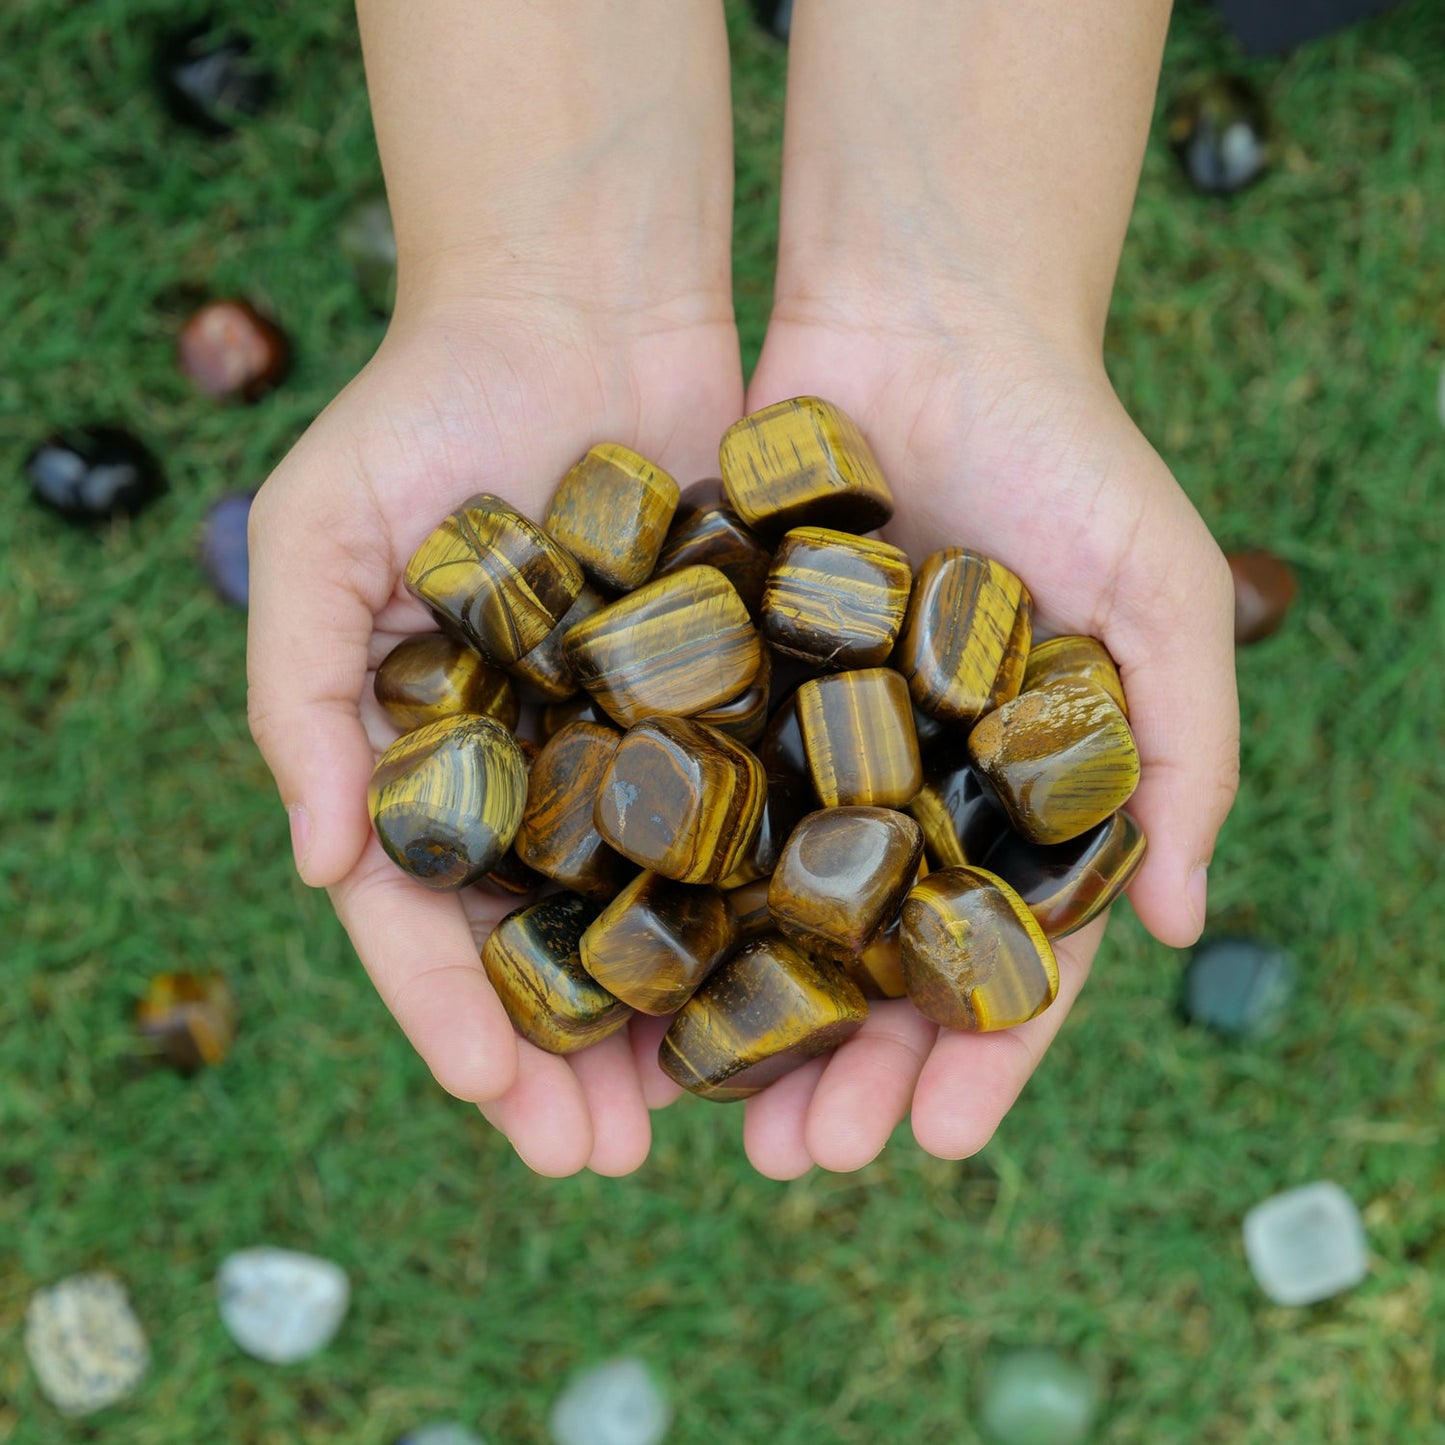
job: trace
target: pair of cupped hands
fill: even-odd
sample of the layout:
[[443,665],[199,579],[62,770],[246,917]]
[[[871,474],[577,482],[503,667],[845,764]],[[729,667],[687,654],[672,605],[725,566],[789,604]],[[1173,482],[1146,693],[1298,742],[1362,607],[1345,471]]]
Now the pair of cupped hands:
[[[898,509],[885,534],[917,561],[942,546],[961,545],[997,558],[1023,578],[1034,598],[1037,633],[1087,633],[1103,640],[1119,664],[1142,761],[1142,780],[1130,807],[1149,843],[1129,898],[1146,927],[1167,945],[1188,946],[1204,927],[1206,866],[1236,786],[1237,733],[1228,570],[1203,521],[1113,394],[1096,344],[1072,341],[999,297],[942,308],[867,285],[778,297],[758,368],[745,387],[729,294],[707,289],[615,305],[583,288],[503,287],[488,295],[406,285],[379,353],[312,426],[260,491],[252,510],[249,699],[252,730],[278,782],[302,879],[328,892],[379,994],[444,1089],[477,1106],[536,1172],[628,1174],[647,1157],[651,1114],[679,1093],[655,1062],[666,1021],[637,1017],[628,1029],[566,1059],[517,1038],[479,963],[479,942],[515,901],[482,891],[437,895],[408,880],[385,856],[370,829],[365,792],[376,754],[395,735],[371,699],[372,671],[397,641],[436,625],[400,584],[411,551],[467,495],[488,490],[539,518],[558,479],[595,442],[630,445],[685,484],[716,473],[719,438],[744,413],[795,395],[821,395],[858,421],[894,491]],[[754,1167],[773,1178],[864,1167],[906,1117],[920,1146],[938,1157],[963,1158],[986,1144],[1068,1016],[1103,936],[1102,919],[1059,943],[1060,997],[1040,1018],[1006,1032],[979,1035],[940,1030],[904,1000],[874,1003],[864,1028],[832,1055],[797,1070],[745,1104],[744,1141]]]

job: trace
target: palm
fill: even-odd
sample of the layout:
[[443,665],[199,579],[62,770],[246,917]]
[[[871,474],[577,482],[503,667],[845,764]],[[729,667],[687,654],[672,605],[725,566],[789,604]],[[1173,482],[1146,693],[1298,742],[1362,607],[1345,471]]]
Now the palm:
[[[655,1063],[656,1028],[645,1025],[564,1061],[517,1040],[478,964],[476,941],[511,904],[472,889],[464,895],[431,894],[399,874],[371,835],[364,808],[365,785],[376,751],[395,735],[371,699],[371,670],[400,638],[435,625],[399,582],[411,550],[458,502],[476,491],[493,491],[538,517],[561,474],[593,443],[609,439],[631,445],[686,481],[714,467],[717,439],[740,408],[741,381],[730,323],[653,331],[632,326],[601,335],[593,322],[505,327],[467,315],[395,332],[374,361],[315,423],[258,497],[253,525],[252,673],[256,731],[286,793],[288,777],[309,768],[309,796],[322,799],[306,876],[325,885],[382,997],[443,1085],[462,1098],[484,1101],[483,1110],[541,1172],[628,1171],[648,1147],[647,1105],[668,1092]],[[308,696],[287,698],[286,687],[312,689]]]

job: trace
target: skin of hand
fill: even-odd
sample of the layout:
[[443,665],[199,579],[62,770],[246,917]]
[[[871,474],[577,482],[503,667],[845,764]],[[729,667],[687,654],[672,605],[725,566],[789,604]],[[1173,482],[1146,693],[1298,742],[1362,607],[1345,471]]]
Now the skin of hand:
[[[1168,945],[1190,945],[1204,926],[1207,862],[1238,783],[1238,730],[1229,570],[1203,521],[1119,402],[1102,365],[1102,329],[1147,127],[1167,8],[1141,0],[1081,13],[1046,1],[939,8],[914,0],[882,6],[872,0],[799,0],[792,29],[779,281],[769,333],[746,400],[749,411],[796,394],[823,395],[859,421],[899,504],[886,535],[917,561],[941,545],[963,545],[995,557],[1023,578],[1034,598],[1037,635],[1079,632],[1102,638],[1119,664],[1142,761],[1141,783],[1129,807],[1148,837],[1148,854],[1129,896],[1146,927]],[[1061,996],[1039,1019],[995,1035],[940,1030],[903,1001],[873,1006],[863,1030],[828,1059],[805,1066],[747,1104],[746,1145],[760,1173],[789,1179],[812,1167],[855,1170],[873,1158],[906,1115],[922,1147],[943,1158],[965,1157],[984,1146],[1025,1084],[1078,996],[1103,933],[1102,919],[1058,944]]]
[[399,244],[399,296],[393,321],[375,358],[316,421],[257,494],[250,520],[249,706],[253,733],[279,785],[302,878],[329,895],[379,993],[444,1089],[476,1104],[539,1174],[628,1173],[650,1147],[649,1111],[678,1092],[655,1065],[660,1022],[650,1020],[565,1060],[518,1040],[480,965],[478,943],[516,899],[428,892],[396,870],[372,835],[364,797],[376,753],[394,734],[371,696],[374,668],[399,639],[436,624],[400,585],[407,559],[425,536],[471,493],[490,490],[537,518],[564,472],[597,441],[623,442],[687,482],[716,472],[718,437],[740,413],[743,390],[728,268],[731,203],[730,128],[725,41],[719,7],[641,0],[623,16],[598,0],[565,8],[434,0],[404,7],[366,0],[359,6],[376,125]]

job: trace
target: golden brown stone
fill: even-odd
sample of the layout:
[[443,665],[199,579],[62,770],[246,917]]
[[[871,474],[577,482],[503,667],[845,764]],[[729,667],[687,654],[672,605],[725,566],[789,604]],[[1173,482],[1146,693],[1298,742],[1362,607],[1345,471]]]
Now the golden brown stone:
[[138,1033],[157,1057],[185,1075],[222,1062],[234,1040],[236,1012],[235,999],[223,976],[216,972],[196,973],[180,972],[156,974],[150,979],[134,1015]]
[[1008,827],[1007,813],[971,763],[964,738],[935,751],[925,765],[923,786],[906,807],[923,829],[926,853],[935,868],[980,863],[998,835]]
[[754,680],[761,665],[762,644],[734,587],[717,569],[699,565],[653,581],[582,621],[567,634],[563,652],[577,679],[624,728],[654,715],[690,716],[733,700]]
[[824,806],[857,804],[902,807],[917,793],[923,782],[922,765],[913,724],[907,685],[900,674],[886,667],[824,676],[801,684],[796,692],[796,708],[814,791]]
[[663,1015],[677,1011],[732,948],[736,937],[736,923],[721,893],[715,887],[680,883],[646,871],[631,882],[588,928],[581,941],[581,961],[591,976],[617,997],[644,1014]]
[[795,690],[780,701],[772,712],[757,749],[758,755],[770,779],[780,778],[798,780],[811,789],[812,783],[796,708],[797,694]]
[[549,703],[565,702],[578,693],[580,686],[566,661],[562,642],[571,628],[607,605],[607,598],[591,584],[584,584],[573,604],[543,642],[508,667],[508,671],[524,688],[530,697]]
[[611,726],[576,721],[549,738],[531,768],[525,811],[516,838],[516,854],[526,865],[570,890],[595,900],[610,901],[633,876],[635,868],[609,846],[593,823],[594,804],[622,735]]
[[593,446],[562,480],[552,498],[545,517],[545,527],[552,537],[571,553],[595,584],[617,591],[628,591],[648,580],[680,499],[678,485],[670,475],[629,448],[611,442]]
[[406,733],[383,753],[372,775],[367,799],[376,833],[385,851],[404,871],[428,888],[454,890],[476,881],[496,865],[510,847],[522,818],[527,792],[527,768],[521,749],[510,733],[492,718],[461,714]]
[[720,479],[706,479],[683,489],[671,529],[657,560],[653,576],[662,577],[694,565],[713,565],[731,580],[750,615],[756,619],[771,558],[766,547],[742,522],[727,503]]
[[518,701],[509,678],[502,671],[486,664],[472,648],[441,632],[411,636],[396,645],[377,668],[373,693],[390,720],[404,732],[444,718],[465,713],[491,716],[508,730],[515,728],[519,714]]
[[1297,582],[1293,571],[1281,558],[1264,549],[1246,549],[1226,555],[1231,572],[1234,589],[1234,631],[1236,646],[1249,645],[1273,635],[1282,625],[1297,595]]
[[980,720],[969,735],[969,750],[974,762],[1007,811],[1014,827],[1035,843],[1065,843],[1101,822],[1127,802],[1139,780],[1139,757],[1126,719],[1107,692],[1091,683],[1064,679],[1029,691]]
[[735,869],[752,842],[763,815],[767,779],[753,754],[716,730],[686,719],[656,716],[634,726],[617,746],[597,794],[594,816],[598,830],[612,847],[644,868],[685,883],[715,883]]
[[626,1026],[632,1012],[598,983],[583,968],[579,951],[581,937],[598,912],[596,905],[573,894],[560,893],[510,913],[492,931],[481,951],[481,960],[494,989],[518,1032],[538,1047],[555,1054],[570,1054],[597,1042]]
[[[516,838],[499,861],[485,876],[484,882],[506,894],[519,895],[529,894],[545,885],[548,880],[521,860],[516,851]],[[518,737],[517,741],[528,770],[528,789],[530,794],[530,770],[541,752],[538,746],[530,740]]]
[[957,547],[930,554],[917,572],[906,617],[894,657],[894,665],[906,676],[912,698],[922,710],[943,719],[967,724],[1016,696],[1021,685],[1032,633],[1032,602],[1020,579],[997,562]]
[[735,868],[718,885],[725,890],[736,888],[752,880],[772,874],[784,845],[797,824],[817,807],[811,788],[799,779],[768,778],[762,817],[753,840]]
[[770,878],[763,877],[724,891],[723,895],[736,925],[737,942],[745,942],[776,931],[767,902]]
[[897,999],[907,995],[902,965],[900,915],[873,937],[859,954],[840,957],[839,961],[867,999]]
[[538,712],[538,732],[544,743],[569,723],[581,721],[593,722],[612,727],[612,720],[590,694],[583,693],[563,701],[544,705]]
[[879,666],[887,662],[901,628],[911,585],[911,571],[906,554],[885,542],[819,527],[798,527],[787,532],[779,543],[764,591],[759,626],[766,640],[779,652],[838,670]]
[[426,538],[411,557],[404,576],[408,591],[431,610],[443,627],[476,649],[485,659],[499,665],[509,665],[542,643],[576,600],[584,578],[575,561],[539,527],[502,499],[484,492],[471,497]]
[[816,397],[800,397],[772,405],[743,418],[727,430],[720,445],[720,463],[726,496],[743,523],[766,536],[775,536],[796,526],[814,525],[863,534],[885,524],[894,513],[892,492],[858,426],[839,408]]
[[767,723],[770,694],[771,666],[769,650],[764,646],[758,673],[746,689],[731,701],[694,715],[694,720],[712,727],[750,748],[759,741]]
[[867,1002],[846,973],[830,964],[816,962],[775,934],[745,944],[711,975],[676,1016],[664,1039],[658,1056],[661,1068],[687,1091],[722,1102],[749,1097],[811,1059],[832,1050],[858,1030],[867,1016]]
[[908,996],[923,1015],[949,1028],[983,1032],[1010,1028],[1040,1014],[1057,996],[1059,979],[1052,947],[1022,899],[1003,880],[980,868],[957,867],[940,870],[915,886],[904,902],[901,918],[902,965]]
[[1021,691],[1028,691],[1051,682],[1068,679],[1092,682],[1107,691],[1127,719],[1128,709],[1120,677],[1111,655],[1100,641],[1089,636],[1070,635],[1052,638],[1035,644],[1029,653]]

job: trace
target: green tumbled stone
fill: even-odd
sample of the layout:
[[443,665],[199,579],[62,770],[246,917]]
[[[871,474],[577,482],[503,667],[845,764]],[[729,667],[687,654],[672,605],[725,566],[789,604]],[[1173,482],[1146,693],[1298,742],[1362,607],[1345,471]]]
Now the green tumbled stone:
[[1091,1376],[1079,1365],[1054,1351],[1036,1348],[1014,1350],[997,1358],[987,1374],[980,1402],[980,1423],[987,1438],[1001,1445],[1079,1445],[1088,1435],[1096,1409],[1096,1389]]

